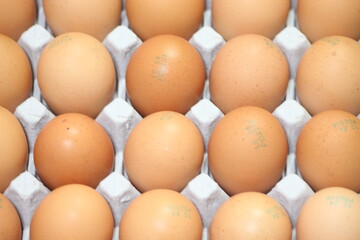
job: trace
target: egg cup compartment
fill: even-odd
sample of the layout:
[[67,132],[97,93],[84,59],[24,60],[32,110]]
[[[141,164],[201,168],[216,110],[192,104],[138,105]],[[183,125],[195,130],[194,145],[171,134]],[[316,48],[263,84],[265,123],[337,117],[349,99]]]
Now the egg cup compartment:
[[[126,95],[125,76],[127,65],[132,54],[142,42],[129,27],[125,11],[123,9],[121,25],[115,28],[103,41],[104,46],[109,50],[117,70],[117,87],[113,100],[103,110],[95,120],[101,124],[111,137],[116,152],[114,171],[104,179],[100,183],[96,189],[108,202],[113,212],[115,223],[113,240],[118,240],[118,225],[125,210],[132,200],[140,194],[130,182],[123,167],[123,151],[126,140],[129,134],[135,126],[142,118],[132,106]],[[15,115],[24,127],[28,139],[30,152],[27,170],[14,179],[4,194],[11,200],[17,209],[21,218],[23,226],[23,240],[29,240],[29,228],[32,216],[41,200],[50,192],[37,177],[33,159],[33,150],[36,137],[45,124],[55,116],[47,107],[41,96],[40,90],[36,78],[36,68],[41,53],[46,44],[54,38],[47,27],[41,0],[37,0],[38,4],[38,18],[36,24],[23,33],[18,42],[24,49],[30,58],[34,74],[34,83],[33,94],[16,109]],[[295,152],[297,138],[303,126],[311,117],[307,111],[301,106],[296,96],[295,87],[296,70],[300,59],[310,44],[306,38],[295,26],[295,8],[297,1],[293,0],[286,27],[274,38],[274,42],[282,49],[289,63],[291,77],[289,81],[286,97],[281,105],[276,108],[273,114],[279,121],[285,130],[289,145],[287,164],[282,177],[268,194],[282,204],[289,214],[294,229],[293,239],[295,239],[295,226],[299,212],[303,204],[314,192],[301,177],[296,167]],[[204,225],[203,240],[208,239],[208,227],[218,207],[229,197],[213,179],[208,168],[207,153],[205,153],[201,173],[192,180],[188,184],[181,193],[193,202],[199,211]],[[206,0],[203,25],[192,37],[189,41],[199,52],[203,58],[208,76],[212,62],[216,54],[225,43],[224,39],[211,27],[211,0]],[[190,109],[185,115],[194,122],[201,132],[206,149],[213,128],[224,115],[210,100],[209,81],[206,81],[203,98]]]

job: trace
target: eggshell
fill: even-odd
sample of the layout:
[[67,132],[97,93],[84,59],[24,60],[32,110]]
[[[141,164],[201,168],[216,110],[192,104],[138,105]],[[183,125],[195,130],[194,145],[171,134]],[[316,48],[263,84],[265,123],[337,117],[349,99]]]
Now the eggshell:
[[237,239],[248,240],[256,239],[279,240],[288,240],[292,239],[292,228],[289,216],[284,208],[274,199],[262,193],[252,192],[246,192],[244,193],[236,194],[224,202],[216,212],[210,226],[209,234],[210,236],[209,240]]
[[108,34],[117,26],[121,24],[121,20],[122,0],[94,0],[90,1],[82,0],[62,1],[52,0],[43,0],[43,4],[46,20],[52,32],[56,36],[69,32],[82,32],[91,35],[101,41],[103,41]]
[[331,36],[316,41],[305,53],[301,59],[298,66],[296,82],[296,92],[301,104],[306,108],[309,113],[313,115],[326,110],[335,109],[347,111],[356,115],[360,113],[360,44],[353,39],[341,36]]
[[20,240],[22,235],[22,231],[20,218],[16,209],[10,200],[0,193],[0,235],[1,239],[8,240]]
[[30,240],[72,240],[76,239],[99,240],[111,240],[113,232],[114,224],[113,216],[110,207],[104,198],[92,188],[79,184],[70,184],[59,188],[51,192],[40,204],[36,210],[31,221],[30,230]]
[[297,6],[297,17],[299,28],[307,37],[312,43],[327,36],[338,35],[346,36],[358,40],[360,39],[360,1],[356,0],[319,0],[315,1],[311,0],[299,0]]
[[121,240],[134,240],[138,239],[157,240],[166,240],[170,239],[183,240],[202,240],[202,224],[200,215],[192,202],[179,193],[171,190],[163,189],[156,189],[144,193],[135,199],[127,208],[121,220],[119,228],[119,236]]
[[226,40],[228,40],[239,35],[246,34],[259,34],[271,39],[285,27],[290,7],[290,0],[254,0],[250,1],[246,0],[212,0],[212,27]]
[[173,34],[179,36],[188,40],[199,28],[201,26],[203,18],[203,12],[205,9],[205,0],[193,0],[189,1],[175,0],[170,1],[162,0],[155,1],[149,0],[126,0],[126,11],[130,27],[138,37],[144,40],[148,39],[157,35],[166,34]]
[[71,112],[78,112],[89,116],[95,118],[100,112],[112,99],[115,91],[116,73],[114,63],[107,49],[95,38],[87,34],[75,32],[71,32],[59,36],[52,40],[44,49],[41,54],[38,64],[38,82],[42,96],[49,107],[56,115]]
[[22,228],[20,218],[18,214],[16,209],[10,200],[0,193],[0,235],[1,239],[6,240],[21,240],[22,234]]
[[110,138],[102,126],[93,119],[85,115],[76,113],[61,114],[47,123],[38,135],[34,147],[34,161],[37,173],[42,181],[48,188],[53,189],[66,184],[75,183],[80,183],[95,188],[99,183],[103,179],[113,170],[114,162],[114,149]]
[[25,171],[26,166],[28,157],[28,145],[26,137],[25,132],[20,123],[14,115],[6,109],[0,106],[0,193],[3,193],[7,188],[12,180],[16,178],[21,172]]
[[0,34],[0,101],[0,105],[8,109],[9,111],[14,112],[17,106],[19,105],[29,97],[32,89],[32,71],[30,63],[28,58],[26,54],[22,48],[12,39],[4,35]]
[[165,188],[177,191],[181,191],[187,184],[191,180],[200,172],[204,154],[204,146],[201,134],[194,123],[189,119],[180,113],[169,111],[160,111],[147,116],[136,126],[130,134],[126,142],[124,149],[124,164],[126,172],[131,182],[138,190],[142,192],[157,188]]
[[299,135],[296,147],[296,154],[297,164],[301,174],[305,181],[316,191],[326,187],[338,186],[348,188],[360,193],[360,120],[355,116],[346,112],[338,110],[328,110],[320,113],[316,115],[304,126]]
[[132,105],[141,115],[145,116],[153,112],[165,110],[176,111],[185,114],[194,104],[200,100],[204,87],[206,75],[205,70],[205,66],[200,54],[189,42],[182,38],[174,35],[159,35],[147,40],[138,48],[134,52],[129,62],[126,73],[126,86],[129,99]]
[[21,34],[33,25],[35,24],[36,17],[37,13],[36,2],[35,0],[0,0],[0,34],[4,34],[10,37],[16,41],[20,38]]
[[267,193],[280,179],[286,163],[286,159],[288,151],[288,146],[285,133],[281,125],[275,117],[269,112],[261,108],[252,106],[248,106],[235,109],[224,116],[214,128],[209,140],[208,153],[209,168],[215,180],[230,196],[241,192],[250,191],[255,191]]
[[312,239],[323,240],[336,240],[340,239],[355,240],[359,239],[360,234],[360,230],[359,226],[360,222],[360,196],[354,192],[348,189],[339,187],[330,187],[319,191],[305,202],[300,212],[296,228],[297,236],[297,240],[308,240]]
[[210,71],[210,93],[212,102],[225,114],[230,111],[238,107],[249,105],[262,107],[271,112],[284,100],[288,83],[290,76],[289,67],[285,56],[277,45],[269,39],[260,35],[250,34],[246,34],[234,38],[227,42],[219,51],[216,55]]

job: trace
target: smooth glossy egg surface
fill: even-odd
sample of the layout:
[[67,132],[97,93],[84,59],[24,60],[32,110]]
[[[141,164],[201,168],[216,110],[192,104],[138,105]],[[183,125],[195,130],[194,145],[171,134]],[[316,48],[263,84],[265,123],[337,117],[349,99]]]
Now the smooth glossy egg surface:
[[115,91],[116,77],[116,72],[113,60],[110,54],[102,43],[95,38],[87,34],[76,32],[61,34],[48,43],[42,52],[38,64],[38,81],[41,93],[47,105],[56,115],[65,113],[74,112],[85,114],[91,117],[95,118],[101,111],[112,99]]
[[203,161],[204,153],[204,143],[200,132],[194,123],[189,119],[180,113],[169,111],[161,111],[149,115],[136,125],[128,138],[124,148],[124,166],[129,179],[136,188],[142,192],[158,188],[164,188],[179,191],[183,190],[188,183],[199,173]]
[[46,124],[37,137],[34,148],[34,160],[36,171],[43,183],[50,189],[54,189],[63,185],[74,183],[84,184],[94,188],[96,188],[100,181],[110,174],[114,166],[114,148],[110,138],[102,126],[93,119],[85,115],[76,113],[61,114]]
[[104,197],[93,189],[87,186],[79,184],[71,184],[61,187],[53,191],[42,200],[36,210],[32,218],[30,226],[30,240],[72,240],[76,239],[99,240],[111,240],[113,235],[114,225],[114,221],[111,209]]
[[122,0],[93,0],[91,1],[81,0],[61,1],[53,0],[43,0],[43,6],[46,20],[53,34],[56,36],[69,32],[82,32],[90,35],[96,38],[100,41],[103,41],[108,34],[117,26],[121,24],[121,20]]
[[155,189],[142,194],[131,203],[125,211],[120,223],[119,230],[119,239],[124,240],[135,240],[139,239],[158,240],[166,240],[170,239],[183,240],[201,240],[203,228],[200,215],[194,204],[185,197],[176,191],[164,189]]
[[262,35],[270,39],[272,39],[285,27],[290,8],[290,0],[251,0],[253,1],[245,0],[212,0],[212,26],[225,40],[229,40],[234,37],[245,34],[257,34]]
[[360,120],[352,114],[344,111],[336,110],[327,110],[316,115],[305,124],[300,133],[297,141],[296,150],[297,165],[304,180],[316,191],[326,187],[331,187],[336,186],[349,188],[356,192],[360,193]]
[[205,66],[201,56],[194,46],[184,39],[174,35],[159,35],[147,40],[138,48],[135,51],[131,57],[126,72],[126,84],[127,94],[132,105],[143,117],[154,112],[166,110],[175,111],[184,114],[196,103],[200,100],[203,92],[206,77]]
[[19,105],[29,97],[31,93],[33,81],[33,77],[31,65],[29,60],[24,50],[12,39],[6,36],[7,35],[0,34],[0,101],[0,105],[8,109],[9,111],[14,112],[18,105]]
[[221,205],[216,212],[210,226],[209,233],[209,240],[237,239],[248,240],[256,239],[279,240],[288,240],[292,239],[292,227],[289,216],[284,208],[274,199],[262,193],[252,192],[245,192],[234,195]]
[[11,112],[4,108],[0,106],[0,193],[3,193],[8,187],[12,180],[13,180],[26,169],[28,157],[28,144],[25,132],[22,126],[18,120]]
[[285,167],[288,150],[288,145],[285,133],[279,121],[269,112],[262,108],[251,106],[246,106],[235,109],[224,116],[214,128],[209,140],[208,151],[208,161],[210,171],[215,180],[225,192],[231,195],[247,191],[255,191],[267,193],[279,180]]
[[249,105],[261,107],[266,109],[271,112],[284,100],[288,83],[290,76],[288,63],[286,57],[280,49],[274,42],[267,38],[259,35],[251,34],[247,34],[233,38],[224,45],[222,47],[216,55],[211,67],[209,79],[210,96],[213,103],[225,114],[230,111],[238,107]]
[[126,0],[126,12],[129,22],[130,27],[136,34],[140,38],[144,41],[157,35],[167,34],[171,34],[179,36],[188,40],[201,26],[203,19],[203,13],[205,9],[205,0],[193,0],[189,1],[175,0],[170,1],[164,0],[159,0],[155,1],[149,0]]

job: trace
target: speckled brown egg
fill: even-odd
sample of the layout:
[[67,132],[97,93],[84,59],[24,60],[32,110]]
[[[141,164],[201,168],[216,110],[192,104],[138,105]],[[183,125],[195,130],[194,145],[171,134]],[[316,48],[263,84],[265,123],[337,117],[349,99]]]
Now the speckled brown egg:
[[296,152],[297,165],[304,180],[316,191],[326,187],[340,186],[348,188],[360,193],[360,120],[352,114],[344,111],[336,110],[328,110],[315,115],[303,128],[300,133],[297,141]]
[[179,191],[183,190],[190,180],[192,180],[200,171],[204,155],[204,146],[202,136],[196,126],[190,119],[179,113],[171,111],[161,111],[149,115],[142,120],[133,130],[130,134],[126,142],[124,149],[124,166],[129,179],[136,188],[142,192],[158,188],[164,188]]
[[244,240],[262,239],[271,240],[288,240],[292,239],[292,227],[289,216],[284,208],[274,199],[262,193],[252,192],[246,192],[244,193],[236,194],[223,203],[216,212],[211,223],[209,233],[209,240],[239,239]]
[[121,20],[122,0],[94,0],[90,1],[82,0],[60,1],[54,0],[43,0],[43,5],[47,23],[51,29],[52,33],[56,36],[69,32],[81,32],[86,33],[95,37],[102,42],[108,34],[117,26],[121,24]]
[[26,54],[22,48],[12,39],[4,35],[0,34],[0,101],[0,105],[8,109],[9,111],[14,112],[17,106],[21,104],[24,101],[30,96],[32,88],[32,79],[33,77],[30,62]]
[[56,189],[49,193],[42,201],[37,208],[31,220],[30,229],[30,236],[31,240],[73,240],[78,239],[85,240],[111,240],[113,235],[114,225],[114,221],[111,209],[104,197],[93,189],[87,186],[79,184],[70,184]]
[[233,110],[225,115],[214,128],[209,140],[208,153],[209,168],[211,173],[215,180],[230,196],[241,192],[252,191],[267,193],[279,180],[285,167],[288,150],[287,138],[281,125],[277,119],[269,112],[262,108],[251,106],[245,106]]
[[203,19],[203,14],[205,6],[205,0],[193,0],[189,1],[175,0],[170,1],[164,0],[159,0],[155,1],[149,0],[126,0],[126,11],[130,27],[143,41],[157,35],[166,34],[173,34],[184,38],[188,40],[199,28],[201,26]]
[[95,118],[112,99],[115,91],[116,77],[116,72],[113,60],[110,54],[102,43],[95,38],[87,34],[76,32],[72,32],[60,35],[47,44],[42,52],[38,64],[38,81],[41,93],[47,105],[56,115],[65,113],[74,112],[85,114],[91,117]]
[[94,188],[96,188],[100,181],[106,177],[113,170],[114,164],[114,149],[110,138],[102,126],[93,119],[85,115],[77,113],[62,114],[49,121],[40,132],[37,137],[34,148],[34,160],[36,171],[42,182],[50,189],[54,189],[63,185],[74,183],[84,184]]
[[360,113],[360,44],[354,40],[350,38],[342,36],[333,36],[323,38],[315,42],[304,54],[299,63],[297,72],[296,83],[296,92],[301,104],[306,108],[309,113],[313,115],[326,110],[335,109],[347,111],[356,115]]
[[166,110],[175,111],[184,114],[196,103],[200,100],[203,92],[206,76],[204,63],[198,51],[189,42],[182,38],[174,35],[160,35],[149,39],[142,44],[133,54],[129,62],[126,73],[126,82],[127,94],[132,105],[141,115],[145,116],[153,112]]
[[253,1],[245,0],[212,0],[212,27],[226,40],[228,40],[239,35],[246,34],[259,34],[271,39],[285,27],[290,7],[290,0],[251,0]]
[[360,1],[356,0],[315,0],[299,0],[297,4],[297,17],[299,28],[307,37],[312,43],[326,36],[339,35],[346,36],[358,40],[360,39]]
[[14,179],[21,173],[25,170],[28,158],[28,144],[24,129],[20,123],[14,115],[6,109],[0,106],[0,193],[3,193],[7,188],[13,179]]
[[33,25],[35,24],[36,17],[37,13],[36,0],[0,0],[0,34],[4,34],[10,37],[16,41],[20,38],[21,34]]
[[288,63],[286,58],[280,49],[274,42],[267,38],[259,35],[251,34],[246,34],[234,38],[227,42],[219,51],[215,57],[211,67],[209,80],[210,93],[212,101],[224,114],[238,107],[249,105],[261,107],[271,112],[284,100],[288,83],[290,76]]
[[21,223],[20,218],[16,209],[10,200],[5,196],[0,193],[0,236],[2,240],[21,240],[22,238],[22,227]]
[[203,228],[200,215],[194,204],[184,196],[175,191],[166,189],[155,189],[143,193],[132,202],[125,211],[120,222],[119,231],[119,239],[124,240],[136,240],[140,239],[155,240],[166,240],[170,239],[183,240],[201,240]]
[[335,240],[339,239],[358,240],[360,235],[360,230],[359,226],[360,222],[360,196],[356,193],[346,188],[338,187],[328,187],[317,192],[305,202],[300,211],[298,218],[296,229],[296,236],[297,240],[311,240],[315,239],[320,240]]

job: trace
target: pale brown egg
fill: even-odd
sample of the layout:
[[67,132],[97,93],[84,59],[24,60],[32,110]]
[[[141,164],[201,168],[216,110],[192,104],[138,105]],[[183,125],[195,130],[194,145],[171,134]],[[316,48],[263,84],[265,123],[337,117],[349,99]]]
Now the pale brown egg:
[[239,35],[246,34],[259,34],[271,39],[285,27],[290,7],[290,0],[254,0],[250,1],[246,0],[212,0],[212,27],[226,40],[228,40]]
[[8,109],[9,111],[14,112],[17,106],[19,105],[29,97],[31,93],[32,87],[32,79],[33,79],[31,66],[28,58],[26,54],[22,48],[12,39],[4,35],[0,34],[0,101],[0,105]]
[[262,239],[271,240],[292,240],[292,227],[289,216],[284,208],[274,199],[262,193],[252,192],[244,192],[233,196],[223,203],[216,212],[212,220],[209,231],[209,240],[239,239],[244,240]]
[[38,64],[38,82],[42,96],[49,107],[56,115],[71,112],[78,112],[89,116],[95,118],[112,99],[114,94],[116,81],[116,72],[113,60],[110,54],[102,43],[95,38],[87,34],[76,32],[62,34],[52,40],[44,49],[41,54]]
[[10,37],[16,41],[20,38],[21,34],[33,25],[35,24],[36,17],[37,13],[36,0],[0,0],[0,34],[4,34]]
[[181,191],[187,184],[191,180],[200,172],[204,154],[204,146],[202,137],[200,132],[192,121],[180,113],[169,111],[160,111],[147,116],[133,129],[128,138],[124,148],[124,166],[129,179],[136,188],[142,192],[157,188],[165,188],[177,191]]
[[11,182],[14,179],[21,173],[25,170],[27,162],[28,156],[28,144],[24,129],[20,123],[13,114],[6,109],[0,106],[0,193],[4,192]]
[[301,59],[298,66],[296,81],[296,92],[301,104],[305,107],[308,112],[313,115],[326,110],[337,109],[347,111],[356,115],[360,113],[360,44],[351,38],[340,36],[332,36],[323,38],[315,42],[305,53]]
[[113,235],[114,221],[111,209],[104,197],[93,189],[87,186],[79,184],[69,184],[56,189],[46,196],[37,208],[32,218],[30,228],[30,240],[72,240],[76,239],[87,240],[111,240]]
[[0,193],[0,239],[5,240],[21,240],[22,234],[22,227],[21,223],[20,218],[16,209],[10,200]]
[[69,32],[82,32],[91,35],[101,41],[103,41],[108,34],[117,26],[121,24],[121,20],[122,0],[93,0],[91,1],[81,0],[61,1],[53,0],[43,0],[43,5],[47,23],[51,29],[52,33],[56,36]]
[[297,165],[304,180],[316,191],[326,187],[336,186],[349,188],[360,194],[360,120],[355,116],[347,112],[336,110],[327,110],[316,115],[304,126],[299,135],[296,147],[296,153]]
[[127,93],[130,101],[133,106],[141,115],[145,116],[153,112],[165,110],[176,111],[185,114],[193,105],[199,101],[202,95],[204,87],[206,75],[205,68],[202,58],[198,51],[189,42],[182,38],[174,35],[159,35],[145,41],[133,54],[129,62],[126,73],[126,83]]
[[234,38],[227,42],[219,51],[215,57],[210,72],[210,93],[212,101],[224,114],[238,107],[249,105],[258,106],[272,112],[279,106],[284,99],[290,75],[287,59],[280,49],[274,42],[267,38],[259,35],[251,34],[246,34]]
[[202,23],[203,19],[203,14],[205,7],[205,0],[193,0],[189,1],[177,0],[168,1],[160,0],[156,1],[148,0],[126,0],[126,11],[130,27],[138,37],[142,39],[143,41],[157,35],[166,34],[173,34],[184,38],[188,40],[198,30]]
[[297,4],[297,17],[299,28],[312,43],[322,38],[327,36],[338,35],[346,36],[356,40],[360,39],[360,0],[315,0],[299,0]]
[[287,138],[281,125],[277,119],[269,112],[261,108],[252,106],[248,106],[235,109],[224,116],[214,128],[209,140],[208,153],[209,168],[215,180],[230,196],[241,192],[252,191],[267,193],[279,180],[285,167],[288,150]]
[[335,240],[339,239],[354,240],[358,240],[360,235],[360,196],[354,192],[348,189],[339,187],[331,187],[329,188],[323,189],[317,192],[307,200],[300,211],[297,222],[296,231],[296,236],[297,240],[311,240],[315,239],[320,240]]
[[114,162],[114,149],[110,138],[102,126],[93,119],[85,115],[76,113],[61,114],[46,124],[37,137],[34,147],[34,161],[37,173],[43,183],[50,189],[56,188],[66,184],[77,183],[84,184],[96,188],[100,181],[106,177],[113,170]]
[[140,239],[155,240],[167,240],[171,239],[182,240],[202,240],[202,223],[200,215],[194,204],[184,196],[175,191],[164,189],[157,189],[143,193],[132,202],[125,211],[120,222],[119,231],[119,239],[124,240],[136,240]]

